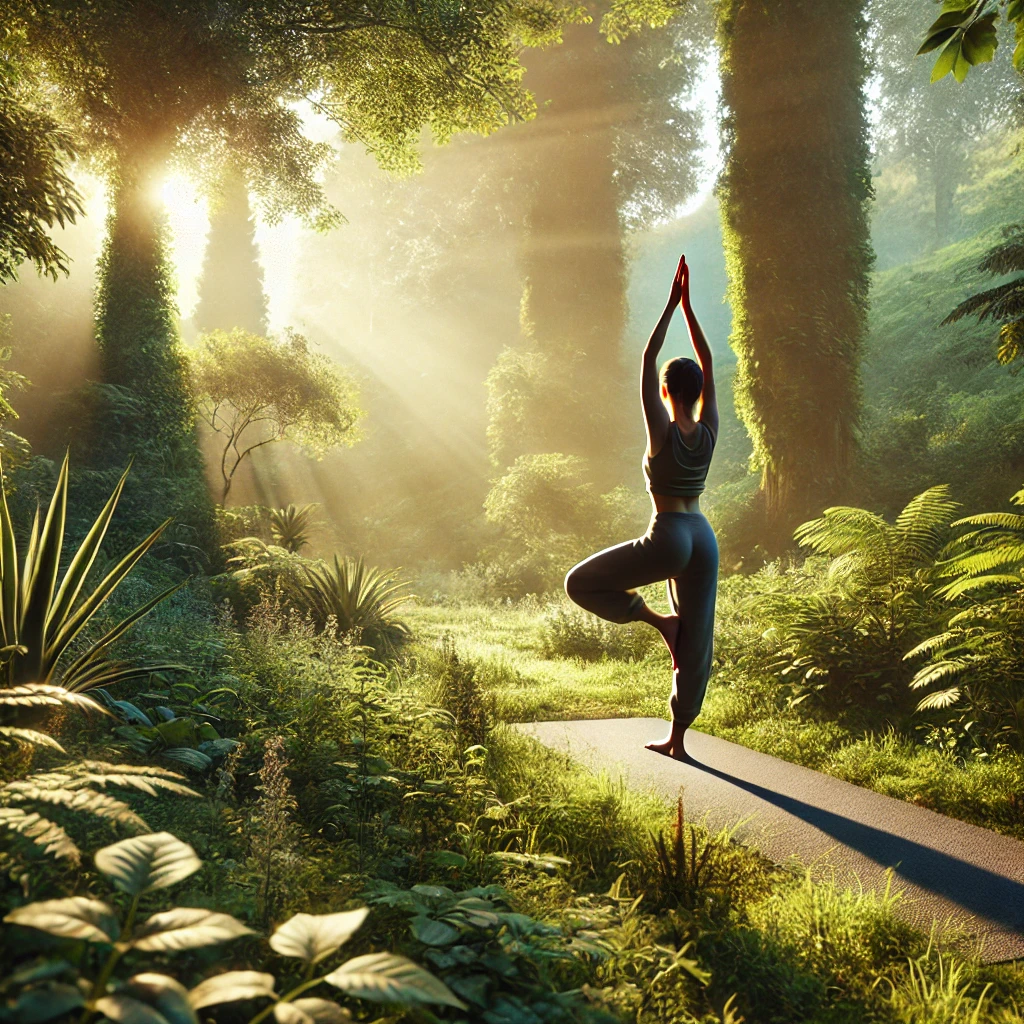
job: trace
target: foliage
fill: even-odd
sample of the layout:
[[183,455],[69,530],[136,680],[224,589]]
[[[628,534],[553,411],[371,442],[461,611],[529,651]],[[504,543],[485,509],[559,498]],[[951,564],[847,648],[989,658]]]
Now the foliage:
[[318,457],[341,445],[351,445],[356,439],[354,428],[359,416],[354,381],[326,357],[311,351],[305,337],[290,331],[278,342],[237,328],[229,332],[217,330],[203,336],[191,356],[193,388],[202,420],[221,437],[220,472],[223,486],[222,501],[226,500],[239,465],[258,448],[287,439],[299,445],[307,454]]
[[[199,795],[182,785],[182,776],[159,768],[109,764],[95,761],[62,764],[59,768],[32,772],[0,783],[0,828],[28,840],[45,853],[78,864],[81,852],[67,831],[49,816],[55,811],[59,814],[82,815],[140,831],[147,828],[146,823],[129,805],[105,792],[108,787],[137,790],[154,797],[159,792],[193,796]],[[102,708],[87,696],[44,683],[28,683],[0,690],[0,723],[12,713],[29,709],[68,709],[102,712]],[[0,724],[0,743],[6,747],[36,747],[64,753],[64,747],[49,734],[36,729]]]
[[[865,102],[864,3],[825,4],[804,0],[770,8],[757,0],[732,0],[717,7],[728,157],[719,186],[733,328],[730,344],[739,358],[734,382],[737,412],[753,438],[753,465],[762,472],[762,497],[769,516],[769,546],[786,542],[791,522],[835,498],[856,453],[855,428],[860,412],[859,364],[866,328],[868,277],[872,259],[866,214],[871,187]],[[792,49],[792,38],[809,32],[821,45]],[[792,215],[828,227],[808,237]]]
[[[960,303],[942,322],[948,325],[969,316],[976,316],[980,323],[989,320],[1000,324],[996,358],[1000,365],[1013,366],[1018,359],[1024,359],[1024,276],[1018,276],[1008,282],[977,293]],[[1024,224],[1014,224],[1003,229],[1004,241],[990,249],[978,265],[978,271],[997,277],[1024,270]]]
[[365,893],[368,903],[397,908],[410,916],[409,930],[423,951],[421,956],[431,964],[449,987],[469,1005],[472,1018],[458,1017],[458,1021],[479,1020],[487,1024],[519,1021],[552,1024],[574,1021],[609,1021],[613,1018],[589,1008],[578,988],[560,992],[559,979],[584,954],[606,955],[598,944],[569,936],[557,925],[545,923],[509,909],[509,895],[497,884],[456,891],[441,885],[416,885],[409,889],[378,880]]
[[331,971],[316,976],[316,966],[334,955],[361,926],[367,914],[366,908],[326,915],[297,914],[274,931],[268,943],[278,955],[299,960],[305,970],[300,982],[278,995],[274,975],[253,971],[229,971],[210,977],[189,991],[173,977],[148,971],[121,981],[112,979],[118,963],[128,952],[169,953],[210,946],[256,934],[230,915],[202,908],[177,907],[156,913],[137,925],[135,918],[143,895],[175,884],[197,872],[202,865],[191,846],[164,832],[121,841],[96,852],[96,867],[118,891],[130,897],[130,907],[122,919],[109,904],[82,896],[27,904],[6,914],[4,922],[41,930],[61,938],[88,942],[110,950],[96,979],[76,978],[77,971],[65,962],[28,976],[14,1008],[16,1013],[31,1006],[35,1020],[49,1020],[79,1008],[84,1022],[99,1014],[107,1018],[168,1018],[188,1024],[198,1024],[198,1010],[234,1002],[269,998],[269,1006],[251,1019],[258,1022],[273,1012],[277,1020],[323,1020],[340,1022],[351,1019],[346,1010],[332,1001],[304,994],[324,982],[351,998],[386,1003],[464,1006],[443,983],[407,959],[389,953],[374,953],[350,959]]
[[518,555],[524,553],[547,589],[559,586],[567,568],[597,545],[635,528],[635,505],[625,487],[600,495],[591,481],[587,462],[578,456],[547,453],[519,456],[505,475],[495,482],[485,501],[487,519],[499,527]]
[[680,794],[673,830],[668,837],[663,830],[652,836],[657,897],[663,904],[680,907],[690,912],[720,913],[723,905],[728,906],[731,890],[740,878],[740,866],[730,847],[730,837],[727,832],[712,836],[685,819],[683,798]]
[[309,544],[308,532],[314,524],[313,517],[319,507],[319,503],[309,503],[299,506],[290,504],[285,508],[271,510],[269,515],[271,535],[274,543],[292,553],[296,553]]
[[408,584],[399,577],[398,571],[388,571],[366,566],[362,559],[342,558],[335,554],[332,566],[320,563],[305,567],[305,580],[295,596],[298,608],[309,615],[318,630],[332,630],[336,635],[357,634],[358,642],[373,649],[379,657],[390,658],[406,643],[410,635],[408,627],[394,613],[409,600]]
[[489,718],[487,700],[482,686],[477,677],[476,666],[459,655],[452,634],[444,633],[437,646],[439,658],[432,683],[432,700],[451,715],[462,746],[466,747],[485,744],[489,727]]
[[[37,511],[20,572],[17,562],[17,544],[5,496],[0,495],[0,622],[5,646],[1,652],[7,686],[31,682],[49,683],[59,679],[64,688],[80,692],[157,672],[160,666],[129,666],[110,660],[108,649],[134,625],[184,584],[173,585],[147,601],[79,652],[71,652],[71,645],[163,532],[166,522],[115,563],[90,592],[86,585],[128,475],[127,469],[74,555],[63,577],[59,578],[67,512],[68,457],[64,459],[52,499],[42,525]],[[62,667],[61,660],[68,653],[77,653],[70,664]]]
[[60,273],[68,274],[68,257],[53,241],[49,233],[54,227],[72,223],[83,213],[81,197],[65,167],[78,155],[71,133],[46,112],[44,103],[26,89],[8,51],[0,65],[0,148],[4,155],[4,171],[0,185],[0,283],[16,280],[18,267],[23,261],[30,261],[38,272],[57,280]]
[[605,658],[615,658],[631,661],[640,661],[660,649],[661,641],[657,633],[637,623],[624,625],[608,623],[580,609],[563,603],[550,607],[541,622],[541,651],[546,658],[578,658],[590,661]]
[[1019,70],[1024,66],[1024,6],[1017,0],[945,0],[941,14],[928,29],[923,43],[918,51],[919,55],[941,49],[934,63],[931,78],[933,83],[952,73],[959,84],[964,81],[972,67],[992,61],[998,44],[997,21],[1004,20],[1006,27],[1013,26],[1017,43],[1013,56],[1014,67]]

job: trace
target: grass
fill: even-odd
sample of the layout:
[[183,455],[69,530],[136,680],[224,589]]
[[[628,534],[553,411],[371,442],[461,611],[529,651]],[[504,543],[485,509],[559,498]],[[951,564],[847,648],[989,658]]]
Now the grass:
[[[697,729],[859,785],[1024,840],[1024,758],[1008,755],[996,760],[962,759],[898,735],[882,723],[872,732],[845,719],[832,719],[821,713],[787,706],[770,682],[721,672],[713,678]],[[642,660],[563,658],[543,655],[543,625],[551,606],[534,599],[503,607],[418,605],[406,617],[422,643],[432,643],[445,633],[451,634],[461,655],[475,664],[476,674],[487,695],[492,716],[502,722],[666,716],[671,666],[667,651],[658,649]]]

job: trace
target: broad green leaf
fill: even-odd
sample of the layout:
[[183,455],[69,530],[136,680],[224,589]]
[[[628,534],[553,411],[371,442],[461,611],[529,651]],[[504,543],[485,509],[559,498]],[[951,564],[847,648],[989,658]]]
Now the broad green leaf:
[[96,1001],[95,1008],[110,1020],[122,1024],[171,1024],[157,1009],[145,1002],[123,994],[116,994],[103,997]]
[[212,758],[198,750],[187,747],[175,747],[160,751],[161,756],[177,761],[196,771],[204,771],[212,765]]
[[137,929],[132,943],[133,947],[141,950],[164,952],[213,945],[246,935],[257,934],[252,930],[229,915],[198,908],[177,908],[151,916]]
[[423,915],[413,918],[410,924],[410,928],[415,938],[426,945],[439,947],[449,945],[457,941],[461,934],[458,929],[447,923]]
[[986,17],[977,19],[965,32],[962,42],[962,54],[971,66],[989,62],[993,59],[998,43],[997,32],[995,26],[995,14]]
[[75,986],[67,984],[54,984],[33,988],[20,994],[14,1007],[14,1018],[21,1024],[39,1024],[65,1014],[84,1005],[86,1000],[80,990]]
[[350,1012],[333,1001],[317,998],[301,998],[290,1004],[298,1008],[317,1024],[345,1024],[352,1020]]
[[33,903],[10,912],[4,918],[5,922],[34,928],[62,937],[98,943],[115,943],[120,935],[120,925],[112,909],[103,902],[82,897],[71,897]]
[[959,31],[959,27],[952,27],[944,28],[928,35],[916,54],[918,56],[931,52],[944,44]]
[[274,975],[252,971],[229,971],[205,980],[191,990],[189,994],[189,1001],[193,1008],[198,1010],[210,1006],[230,1002],[268,997],[276,1000]]
[[363,907],[356,910],[322,915],[297,914],[276,930],[270,939],[270,946],[280,955],[298,958],[308,963],[317,963],[342,946],[360,928],[368,913],[368,908]]
[[198,1018],[189,1001],[188,992],[175,978],[150,972],[132,976],[112,999],[124,1001],[111,1007],[114,1013],[102,1005],[103,1000],[97,1001],[97,1009],[121,1024],[146,1024],[153,1021],[152,1012],[169,1024],[198,1024]]
[[95,854],[95,862],[98,869],[110,878],[120,891],[133,895],[172,885],[191,875],[201,867],[201,862],[192,847],[166,832],[130,838],[103,848]]
[[1019,72],[1024,68],[1024,34],[1017,40],[1012,59],[1014,68]]
[[423,884],[417,884],[412,887],[411,891],[417,894],[433,898],[451,897],[455,895],[448,887]]
[[954,77],[958,83],[963,83],[968,75],[971,65],[964,55],[962,47],[958,53],[953,71]]
[[408,959],[389,953],[374,953],[351,959],[323,979],[353,997],[384,1003],[447,1005],[462,1009],[468,1009],[440,980]]
[[291,1003],[282,1001],[275,1004],[273,1012],[274,1017],[278,1024],[313,1024],[313,1019],[308,1015]]
[[933,68],[930,79],[932,83],[937,82],[953,71],[960,54],[960,47],[961,33],[957,33],[944,48],[937,59]]

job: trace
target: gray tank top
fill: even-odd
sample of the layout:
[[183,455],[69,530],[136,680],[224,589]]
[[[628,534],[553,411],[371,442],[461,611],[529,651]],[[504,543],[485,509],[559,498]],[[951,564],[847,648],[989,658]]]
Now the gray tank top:
[[674,420],[670,426],[668,439],[652,459],[645,454],[643,461],[643,471],[648,482],[646,490],[660,495],[682,497],[695,497],[703,492],[716,440],[708,426],[699,420],[698,442],[692,449],[686,445],[677,424]]

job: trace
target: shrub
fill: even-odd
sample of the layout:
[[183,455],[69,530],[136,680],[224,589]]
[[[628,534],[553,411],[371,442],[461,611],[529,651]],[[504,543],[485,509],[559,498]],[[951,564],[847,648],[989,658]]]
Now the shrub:
[[445,633],[438,642],[439,662],[439,671],[432,681],[430,700],[451,714],[461,746],[481,745],[485,742],[489,725],[486,697],[478,679],[475,665],[460,658],[450,633]]
[[541,624],[541,649],[544,657],[579,658],[590,662],[607,658],[637,661],[652,655],[663,646],[657,633],[645,624],[633,623],[623,625],[606,622],[580,609],[557,604],[545,614]]

